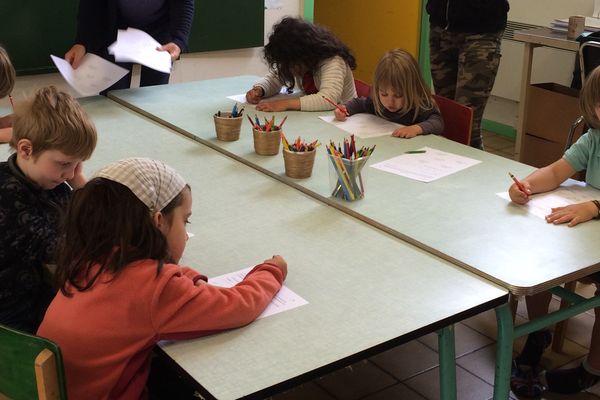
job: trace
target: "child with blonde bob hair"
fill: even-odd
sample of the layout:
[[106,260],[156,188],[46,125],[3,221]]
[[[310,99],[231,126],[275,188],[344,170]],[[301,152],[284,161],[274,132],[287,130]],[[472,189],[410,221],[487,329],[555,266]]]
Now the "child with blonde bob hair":
[[404,125],[393,132],[394,137],[410,138],[423,134],[442,134],[444,125],[442,117],[429,89],[423,79],[416,61],[412,55],[403,49],[395,49],[385,53],[378,63],[374,74],[372,94],[368,97],[356,98],[334,110],[335,118],[340,121],[345,121],[347,117],[359,113],[368,113],[376,115],[389,121]]
[[[14,87],[16,76],[15,70],[5,49],[0,46],[0,99],[10,95]],[[12,134],[12,115],[8,115],[0,118],[0,143],[4,143],[9,141]]]
[[262,312],[282,285],[287,273],[287,264],[281,256],[274,256],[253,268],[241,282],[229,289],[206,284],[206,277],[189,268],[178,265],[188,238],[186,226],[192,213],[191,189],[175,170],[159,161],[142,158],[130,158],[113,163],[102,169],[81,189],[75,192],[66,216],[64,238],[56,271],[62,289],[52,302],[37,334],[59,343],[63,356],[69,398],[121,398],[136,399],[141,397],[148,377],[151,352],[156,342],[165,339],[189,339],[248,324]]
[[33,333],[37,330],[46,309],[55,293],[54,289],[46,279],[45,265],[54,264],[58,237],[58,229],[73,188],[82,187],[86,181],[82,173],[82,162],[90,157],[96,145],[96,129],[87,115],[71,96],[52,87],[39,89],[32,99],[20,103],[16,109],[10,146],[14,152],[6,162],[0,163],[0,277],[0,323],[16,329]]
[[[523,191],[515,183],[509,187],[509,194],[512,201],[518,204],[526,204],[532,194],[546,192],[553,190],[578,171],[586,170],[586,183],[600,190],[600,67],[593,70],[588,77],[580,94],[580,107],[586,123],[590,128],[579,140],[568,149],[561,159],[545,167],[538,169],[521,181]],[[596,318],[593,329],[587,358],[577,368],[552,370],[540,374],[539,362],[545,349],[551,343],[552,335],[548,329],[529,334],[525,346],[513,363],[513,372],[511,380],[511,388],[515,394],[532,397],[539,397],[544,387],[553,392],[568,394],[579,392],[592,386],[600,380],[600,327],[599,323],[600,309],[595,309]],[[545,220],[550,224],[566,224],[570,227],[600,218],[600,201],[594,200],[561,207],[552,208]],[[545,292],[526,297],[527,308],[530,321],[547,314],[551,296],[551,292]],[[589,276],[597,286],[600,281],[600,272]]]

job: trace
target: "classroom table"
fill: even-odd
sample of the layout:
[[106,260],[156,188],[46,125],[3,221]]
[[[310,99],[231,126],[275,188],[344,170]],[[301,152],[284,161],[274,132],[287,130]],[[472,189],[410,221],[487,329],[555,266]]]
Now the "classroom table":
[[520,97],[515,147],[515,159],[521,160],[521,151],[527,116],[525,112],[528,105],[528,89],[531,82],[531,74],[534,49],[542,46],[577,52],[579,48],[579,42],[572,40],[566,39],[566,32],[557,32],[553,31],[549,28],[537,28],[524,30],[515,31],[513,39],[524,42],[524,47],[520,93]]
[[[196,235],[189,239],[182,264],[189,265],[212,277],[250,266],[279,253],[287,259],[289,270],[286,285],[308,301],[307,305],[257,321],[245,327],[194,340],[165,343],[161,345],[163,353],[197,383],[197,388],[205,398],[231,399],[240,398],[262,398],[431,332],[439,331],[442,398],[456,398],[455,380],[453,323],[506,303],[508,295],[504,289],[322,203],[212,149],[198,144],[103,97],[91,97],[80,101],[96,124],[99,135],[97,148],[83,169],[88,175],[109,162],[127,157],[138,156],[160,159],[180,171],[191,186],[194,200],[192,222],[188,229]],[[6,155],[8,145],[1,145],[0,151]]]
[[[500,198],[497,193],[506,191],[512,182],[508,176],[509,171],[519,177],[528,175],[534,168],[520,163],[453,142],[439,136],[428,135],[406,140],[387,136],[361,140],[358,145],[377,146],[368,164],[375,163],[426,146],[482,161],[476,165],[433,182],[423,183],[371,168],[367,170],[365,198],[353,203],[331,198],[328,175],[327,156],[324,149],[317,153],[312,178],[296,180],[285,177],[281,155],[267,157],[254,154],[249,122],[243,128],[240,141],[223,143],[215,138],[212,116],[217,110],[229,110],[234,103],[225,96],[244,93],[257,77],[244,76],[157,87],[111,92],[111,98],[235,159],[403,240],[507,288],[513,296],[528,295],[551,289],[556,293],[577,303],[577,307],[513,329],[508,306],[497,309],[499,335],[520,336],[600,304],[600,298],[583,300],[560,291],[557,286],[600,270],[600,234],[594,221],[574,227],[547,225],[543,219],[530,214],[525,210]],[[277,121],[288,115],[284,130],[289,139],[299,135],[308,140],[316,138],[326,143],[331,139],[338,143],[347,133],[317,118],[332,112],[277,112]],[[495,398],[505,398],[508,393],[510,347],[498,345]],[[272,114],[258,113],[261,118]]]

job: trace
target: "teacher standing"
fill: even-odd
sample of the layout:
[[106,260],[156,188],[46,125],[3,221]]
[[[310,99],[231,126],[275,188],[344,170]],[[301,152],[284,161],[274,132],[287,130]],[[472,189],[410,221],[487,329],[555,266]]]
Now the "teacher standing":
[[[74,46],[65,54],[65,58],[73,67],[77,68],[86,52],[94,53],[114,63],[114,57],[108,54],[108,46],[116,40],[118,29],[135,28],[146,32],[162,45],[157,51],[168,51],[173,62],[178,59],[182,51],[187,50],[189,37],[194,13],[194,0],[80,0],[77,21],[77,34]],[[168,83],[170,74],[161,72],[142,66],[140,80],[140,86],[148,86]],[[122,89],[130,87],[131,81],[131,73],[106,90]],[[116,63],[130,71],[133,65],[129,63]]]

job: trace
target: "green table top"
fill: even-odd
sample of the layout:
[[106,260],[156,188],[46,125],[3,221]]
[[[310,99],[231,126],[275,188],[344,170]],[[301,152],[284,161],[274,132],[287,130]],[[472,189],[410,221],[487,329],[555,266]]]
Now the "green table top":
[[[311,179],[297,180],[285,177],[282,156],[259,156],[254,153],[250,122],[244,121],[240,140],[233,142],[223,142],[216,139],[212,115],[218,110],[230,110],[234,103],[227,96],[245,92],[257,78],[250,76],[235,77],[112,92],[111,97],[176,130],[335,206],[383,230],[453,262],[508,289],[516,295],[536,293],[567,281],[582,277],[600,269],[600,232],[595,221],[572,228],[554,226],[499,198],[496,193],[506,191],[511,183],[507,171],[521,177],[531,172],[532,167],[432,135],[422,136],[408,140],[389,137],[358,139],[359,145],[378,146],[369,161],[369,165],[426,146],[479,160],[479,164],[433,182],[423,183],[371,168],[365,168],[366,194],[363,200],[349,203],[330,198],[327,154],[323,147],[319,147]],[[307,140],[317,139],[326,144],[331,139],[338,143],[347,133],[317,118],[332,112],[284,112],[275,114],[278,121],[289,115],[283,129],[289,139],[300,135]],[[253,108],[246,108],[247,113],[254,114]],[[261,118],[272,114],[258,113]]]
[[[98,147],[84,169],[88,175],[107,163],[125,157],[140,156],[160,159],[177,169],[191,185],[194,200],[190,231],[196,235],[190,239],[182,262],[210,276],[219,275],[253,265],[275,254],[282,254],[288,262],[290,272],[285,284],[308,301],[307,305],[257,321],[245,327],[199,339],[163,344],[162,349],[202,386],[203,390],[220,399],[232,399],[254,394],[266,394],[287,382],[298,382],[384,350],[506,302],[506,291],[449,263],[328,206],[219,153],[185,138],[101,96],[80,100],[95,122],[99,133]],[[8,145],[0,145],[0,152],[6,152]]]

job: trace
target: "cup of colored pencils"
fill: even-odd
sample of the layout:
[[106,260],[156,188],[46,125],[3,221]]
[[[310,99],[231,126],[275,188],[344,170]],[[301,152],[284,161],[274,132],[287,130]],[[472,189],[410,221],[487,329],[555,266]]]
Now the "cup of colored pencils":
[[309,143],[303,141],[299,136],[294,142],[289,142],[282,131],[281,138],[283,150],[283,156],[286,176],[297,179],[303,179],[311,177],[316,153],[316,149],[320,144],[317,139]]
[[332,197],[339,198],[348,201],[355,201],[363,198],[365,193],[365,176],[363,169],[367,162],[375,147],[363,147],[357,149],[354,135],[351,135],[349,139],[344,139],[343,143],[336,144],[331,141],[326,147],[329,159],[329,178]]
[[261,155],[274,155],[278,154],[280,145],[281,138],[282,126],[287,117],[282,120],[279,124],[276,124],[274,115],[270,120],[265,118],[263,124],[259,119],[256,115],[254,120],[248,116],[248,119],[252,125],[255,153]]
[[219,111],[213,115],[216,134],[218,140],[227,141],[235,141],[239,139],[243,117],[244,108],[238,109],[237,102],[231,111],[232,112],[223,112]]

